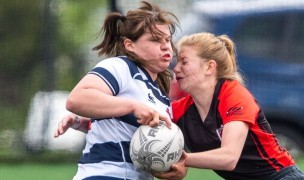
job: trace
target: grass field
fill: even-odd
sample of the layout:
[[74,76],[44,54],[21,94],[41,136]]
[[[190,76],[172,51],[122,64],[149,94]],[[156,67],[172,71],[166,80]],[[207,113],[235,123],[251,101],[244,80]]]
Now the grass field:
[[[33,163],[27,163],[15,165],[0,164],[0,179],[11,180],[20,180],[18,179],[27,180],[71,180],[77,169],[76,164],[67,163],[65,164],[48,164],[41,162],[41,164]],[[186,180],[206,179],[211,180],[220,180],[223,178],[218,177],[214,172],[207,170],[194,169],[190,168],[187,175]],[[304,170],[304,159],[302,158],[296,161],[301,170]]]
[[[71,180],[76,171],[76,164],[30,164],[10,165],[6,165],[2,164],[0,167],[0,179],[11,180],[48,180]],[[188,176],[184,180],[204,179],[215,180],[221,180],[221,178],[216,175],[211,171],[195,169],[190,169],[188,172]]]

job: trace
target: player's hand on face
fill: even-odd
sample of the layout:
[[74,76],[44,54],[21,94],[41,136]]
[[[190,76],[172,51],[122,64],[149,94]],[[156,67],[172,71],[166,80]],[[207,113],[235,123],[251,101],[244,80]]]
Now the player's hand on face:
[[62,120],[58,123],[58,126],[56,130],[55,129],[54,137],[56,138],[63,134],[74,124],[74,120],[75,116],[74,114],[69,114],[65,116],[64,116]]
[[162,173],[158,173],[152,174],[159,179],[174,180],[181,180],[186,176],[187,172],[187,167],[185,166],[185,162],[187,155],[185,151],[183,151],[182,155],[179,161],[171,166],[171,170],[168,172]]
[[137,122],[141,124],[148,125],[152,127],[155,127],[159,125],[159,121],[161,120],[165,121],[166,124],[170,129],[171,125],[171,120],[167,117],[158,113],[158,112],[153,109],[152,108],[141,103],[138,103],[134,105],[134,115],[137,119]]

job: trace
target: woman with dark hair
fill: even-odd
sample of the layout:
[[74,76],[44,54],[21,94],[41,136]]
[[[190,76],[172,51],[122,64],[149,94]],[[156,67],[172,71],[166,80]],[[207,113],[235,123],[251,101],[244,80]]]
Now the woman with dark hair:
[[[83,151],[83,155],[79,161],[77,174],[74,176],[74,180],[83,179],[154,179],[151,174],[135,167],[132,162],[129,153],[129,149],[130,141],[136,129],[142,124],[153,126],[157,126],[160,120],[164,120],[169,128],[171,122],[169,114],[170,102],[168,97],[169,85],[172,75],[168,69],[175,50],[173,47],[171,38],[174,33],[178,20],[174,14],[162,10],[157,6],[144,1],[141,7],[135,10],[130,10],[125,16],[119,13],[112,13],[107,16],[100,34],[104,35],[101,43],[92,49],[102,55],[113,56],[99,62],[74,88],[71,92],[67,100],[66,105],[67,110],[84,117],[88,117],[91,119],[80,119],[86,121],[91,121],[90,128],[86,136],[86,145]],[[79,122],[73,125],[78,126]]]

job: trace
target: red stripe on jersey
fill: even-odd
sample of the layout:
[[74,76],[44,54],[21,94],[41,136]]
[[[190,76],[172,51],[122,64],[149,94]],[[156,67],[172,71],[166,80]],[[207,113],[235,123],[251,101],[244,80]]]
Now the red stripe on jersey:
[[178,123],[177,122],[188,109],[191,104],[193,104],[193,100],[191,96],[190,95],[186,95],[186,96],[178,100],[174,101],[171,103],[172,107],[173,121],[174,123]]
[[[262,131],[258,126],[256,126],[250,129],[254,132],[255,136],[256,134],[256,138],[254,137],[252,138],[259,152],[260,156],[264,159],[277,171],[278,171],[285,167],[290,166],[295,164],[295,162],[287,150],[280,145],[274,134],[267,133]],[[260,143],[263,142],[263,144]]]

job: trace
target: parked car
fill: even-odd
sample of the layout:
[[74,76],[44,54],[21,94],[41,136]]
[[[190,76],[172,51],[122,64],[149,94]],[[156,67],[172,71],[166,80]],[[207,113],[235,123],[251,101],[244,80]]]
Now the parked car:
[[[236,44],[237,48],[237,57],[239,66],[246,78],[246,86],[254,95],[264,111],[266,116],[278,138],[280,143],[284,146],[295,156],[303,154],[304,150],[304,85],[303,81],[304,75],[304,0],[291,0],[287,1],[275,0],[258,0],[252,1],[236,0],[234,1],[201,1],[194,2],[192,11],[181,20],[181,27],[182,31],[177,37],[177,39],[184,35],[205,31],[217,34],[226,34],[232,38]],[[181,93],[173,81],[170,96],[174,99],[179,99],[177,95]]]

